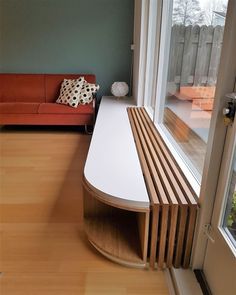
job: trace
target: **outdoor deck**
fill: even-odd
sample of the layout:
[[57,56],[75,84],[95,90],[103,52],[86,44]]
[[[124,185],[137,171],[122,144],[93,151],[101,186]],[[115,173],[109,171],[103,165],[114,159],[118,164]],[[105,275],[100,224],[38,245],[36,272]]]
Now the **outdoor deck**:
[[168,100],[165,108],[164,117],[164,124],[167,128],[178,144],[181,149],[187,156],[192,162],[201,175],[203,168],[204,160],[206,152],[206,146],[208,138],[209,129],[211,116],[211,112],[207,111],[204,111],[199,108],[192,108],[192,101],[180,100],[174,97]]

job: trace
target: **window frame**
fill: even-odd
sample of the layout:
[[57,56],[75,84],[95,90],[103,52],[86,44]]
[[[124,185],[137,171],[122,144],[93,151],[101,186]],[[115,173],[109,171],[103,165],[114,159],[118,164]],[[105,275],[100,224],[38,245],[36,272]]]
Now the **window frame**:
[[[183,172],[197,195],[199,196],[200,192],[200,182],[187,162],[181,155],[178,148],[175,146],[177,145],[171,135],[162,123],[164,113],[165,99],[167,81],[169,58],[170,43],[173,5],[173,0],[155,0],[158,10],[156,16],[155,25],[156,33],[154,37],[149,33],[149,26],[154,20],[150,21],[149,16],[152,10],[152,0],[136,0],[136,10],[138,6],[141,10],[141,15],[139,20],[135,19],[135,24],[136,30],[140,29],[140,39],[135,41],[135,48],[136,56],[139,52],[139,73],[134,79],[136,78],[136,86],[133,91],[138,106],[144,106],[159,132],[176,160],[180,168]],[[149,92],[146,88],[150,87],[150,80],[154,81],[151,87],[151,92],[155,100],[155,106],[153,111],[148,103],[147,96]],[[154,63],[152,74],[148,73],[148,62],[151,61]],[[152,37],[155,40],[156,46],[151,46],[150,38]],[[139,28],[137,25],[138,22]]]
[[147,1],[148,11],[148,15],[147,38],[147,43],[146,70],[144,90],[144,102],[143,104],[153,121],[154,119],[154,113],[156,105],[156,87],[158,72],[159,55],[160,41],[160,33],[162,14],[162,1],[151,0]]

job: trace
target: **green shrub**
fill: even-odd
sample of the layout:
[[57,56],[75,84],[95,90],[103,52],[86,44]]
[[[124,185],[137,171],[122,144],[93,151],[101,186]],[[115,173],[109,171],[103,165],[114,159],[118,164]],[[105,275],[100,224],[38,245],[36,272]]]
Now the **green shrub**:
[[230,213],[227,220],[227,226],[231,228],[234,226],[236,226],[236,193],[235,191],[232,199],[232,205]]

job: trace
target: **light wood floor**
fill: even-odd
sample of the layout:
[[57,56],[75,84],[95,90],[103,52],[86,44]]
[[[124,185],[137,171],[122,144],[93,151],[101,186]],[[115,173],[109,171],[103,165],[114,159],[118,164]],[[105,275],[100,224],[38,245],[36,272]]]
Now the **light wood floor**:
[[4,128],[0,134],[0,211],[1,216],[0,229],[0,270],[2,274],[0,278],[0,295],[50,295],[99,294],[103,295],[144,294],[166,295],[168,292],[163,272],[158,271],[140,270],[123,267],[109,261],[96,252],[87,241],[83,231],[82,208],[82,195],[81,178],[84,164],[90,141],[90,137],[78,132],[58,129],[54,130],[44,128],[42,132],[37,128],[26,129],[18,128],[17,130]]

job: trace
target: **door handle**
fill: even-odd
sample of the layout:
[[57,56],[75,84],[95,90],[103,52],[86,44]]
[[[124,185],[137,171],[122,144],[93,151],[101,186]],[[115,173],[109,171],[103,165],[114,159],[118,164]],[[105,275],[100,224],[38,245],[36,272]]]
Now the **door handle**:
[[235,115],[236,107],[236,93],[228,93],[230,94],[226,94],[225,97],[230,99],[231,100],[227,102],[227,106],[223,108],[222,112],[224,117],[224,124],[227,126],[233,123]]

